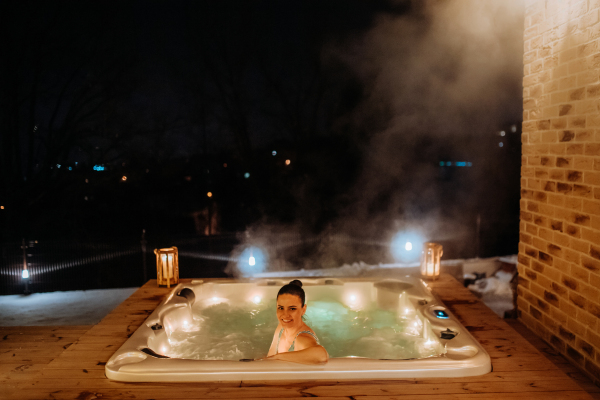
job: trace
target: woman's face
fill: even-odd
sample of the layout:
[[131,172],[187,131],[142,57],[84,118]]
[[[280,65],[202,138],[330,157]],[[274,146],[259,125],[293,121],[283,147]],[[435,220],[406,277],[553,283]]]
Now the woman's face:
[[300,297],[290,294],[282,294],[277,299],[277,317],[284,328],[290,328],[299,327],[302,323],[302,317],[306,311],[306,303],[303,307]]

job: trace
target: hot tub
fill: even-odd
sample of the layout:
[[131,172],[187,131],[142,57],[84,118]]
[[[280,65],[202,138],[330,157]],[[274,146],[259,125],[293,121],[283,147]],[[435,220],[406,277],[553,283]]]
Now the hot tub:
[[[330,350],[330,361],[324,365],[305,365],[279,361],[261,361],[247,358],[214,360],[173,357],[173,344],[178,334],[194,324],[202,326],[206,321],[194,319],[194,313],[210,310],[219,312],[215,305],[258,303],[272,299],[273,303],[279,288],[290,280],[266,279],[243,282],[225,281],[206,282],[199,280],[177,285],[147,319],[108,361],[105,368],[106,376],[113,380],[133,382],[170,381],[278,380],[283,379],[356,379],[442,377],[458,377],[482,375],[491,371],[491,361],[488,354],[423,282],[415,278],[407,277],[401,280],[357,280],[326,278],[309,280],[303,279],[308,306],[334,301],[341,312],[350,313],[352,318],[362,315],[363,320],[377,320],[354,312],[375,304],[387,317],[393,316],[395,327],[411,325],[411,330],[401,333],[403,339],[412,337],[414,343],[405,346],[424,354],[422,359],[410,352],[405,356],[385,352],[390,346],[381,347],[370,357],[365,357],[358,348]],[[262,356],[266,355],[277,322],[273,305],[273,319],[262,328],[270,332],[265,341]],[[321,332],[309,321],[327,350],[326,339],[331,336],[327,329]],[[375,338],[358,338],[356,344],[383,340],[380,334]],[[201,348],[203,327],[195,340]],[[388,332],[392,328],[382,328],[376,331]]]

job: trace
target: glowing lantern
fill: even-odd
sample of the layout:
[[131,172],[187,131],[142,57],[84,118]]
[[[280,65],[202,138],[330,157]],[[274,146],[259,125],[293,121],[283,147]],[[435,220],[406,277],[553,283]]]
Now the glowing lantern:
[[442,245],[435,243],[427,242],[423,244],[421,260],[421,274],[423,278],[428,279],[434,280],[438,278],[440,274],[440,265],[441,257],[443,253],[443,249]]
[[157,263],[157,286],[165,285],[170,288],[170,286],[178,284],[179,280],[178,253],[177,247],[170,247],[172,248],[157,249],[153,250],[156,255]]

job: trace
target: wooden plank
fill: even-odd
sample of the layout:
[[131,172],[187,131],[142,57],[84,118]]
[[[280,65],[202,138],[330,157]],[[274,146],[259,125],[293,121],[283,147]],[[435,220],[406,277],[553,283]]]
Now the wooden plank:
[[[171,399],[208,398],[295,398],[316,396],[328,399],[346,398],[363,399],[460,399],[464,398],[475,399],[584,399],[592,398],[504,321],[499,318],[452,278],[444,277],[439,281],[429,285],[463,323],[469,326],[473,335],[491,355],[494,368],[494,372],[478,377],[363,381],[358,380],[340,381],[274,381],[183,383],[126,383],[111,381],[104,376],[104,364],[113,353],[138,327],[168,293],[169,289],[153,287],[150,281],[132,295],[96,326],[79,329],[29,330],[27,337],[35,339],[31,345],[16,339],[17,328],[6,332],[6,344],[0,350],[18,349],[21,356],[50,355],[52,350],[42,351],[44,342],[52,343],[52,348],[60,353],[52,360],[42,357],[26,364],[0,364],[0,383],[5,390],[2,395],[12,399],[76,398],[80,399],[143,398]],[[78,336],[74,339],[68,337],[70,330]],[[69,340],[71,345],[61,349]],[[16,368],[24,368],[21,374]]]

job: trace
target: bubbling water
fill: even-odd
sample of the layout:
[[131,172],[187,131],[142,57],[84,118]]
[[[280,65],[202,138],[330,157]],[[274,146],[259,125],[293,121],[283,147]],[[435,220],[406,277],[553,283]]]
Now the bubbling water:
[[[431,340],[430,328],[424,325],[421,318],[415,315],[409,318],[401,317],[397,312],[379,309],[372,304],[359,310],[353,310],[335,300],[309,301],[305,318],[306,322],[315,332],[331,357],[363,357],[377,359],[408,359],[423,358],[442,355],[444,349],[438,340]],[[275,300],[259,304],[251,302],[240,305],[231,305],[227,301],[205,307],[193,307],[194,321],[185,328],[174,331],[169,338],[171,350],[167,355],[174,358],[208,360],[232,360],[260,358],[266,356],[272,340],[274,331],[277,325]]]

